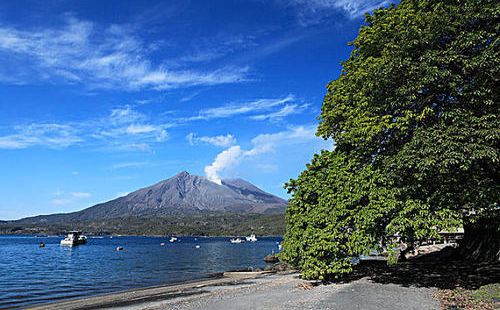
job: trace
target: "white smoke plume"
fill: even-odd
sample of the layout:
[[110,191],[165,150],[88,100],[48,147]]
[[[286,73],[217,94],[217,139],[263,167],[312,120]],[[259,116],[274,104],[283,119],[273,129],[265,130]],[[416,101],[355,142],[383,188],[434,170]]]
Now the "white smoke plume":
[[269,134],[260,134],[252,139],[252,148],[248,150],[242,150],[239,145],[233,146],[222,152],[217,155],[214,161],[211,165],[205,167],[205,172],[207,179],[221,185],[220,172],[239,163],[242,159],[272,152],[278,147],[288,145],[296,145],[310,142],[315,140],[318,141],[322,141],[321,139],[315,136],[315,126],[299,126],[297,127],[292,127],[285,131]]
[[241,157],[243,153],[239,145],[233,146],[226,150],[225,150],[217,155],[214,161],[211,165],[205,167],[205,172],[206,176],[209,180],[218,184],[222,185],[221,177],[219,175],[220,171],[237,163]]

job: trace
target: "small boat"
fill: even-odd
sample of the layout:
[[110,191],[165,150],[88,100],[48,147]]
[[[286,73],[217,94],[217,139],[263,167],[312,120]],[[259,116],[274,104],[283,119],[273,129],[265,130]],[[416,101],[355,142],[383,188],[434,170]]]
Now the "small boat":
[[200,245],[196,245],[195,248],[198,249],[200,248]]
[[256,242],[257,240],[256,236],[254,235],[256,234],[252,234],[249,236],[245,237],[246,241],[252,242]]
[[178,242],[178,238],[173,236],[172,236],[169,241],[169,242],[174,243],[174,242]]
[[241,238],[237,237],[239,238],[234,238],[230,239],[230,242],[236,244],[238,244],[244,242]]
[[64,246],[74,246],[78,245],[85,244],[87,240],[86,236],[80,234],[82,233],[78,231],[69,231],[67,235],[63,240],[61,240],[60,244]]
[[116,249],[116,251],[122,251],[124,248],[122,246],[118,246]]
[[41,248],[45,247],[45,243],[41,242],[39,244],[40,249]]

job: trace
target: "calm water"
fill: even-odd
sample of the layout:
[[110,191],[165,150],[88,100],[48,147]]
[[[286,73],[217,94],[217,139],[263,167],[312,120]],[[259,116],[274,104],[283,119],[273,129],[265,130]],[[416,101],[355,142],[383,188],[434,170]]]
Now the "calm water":
[[[62,237],[0,236],[0,308],[20,307],[33,304],[105,293],[140,287],[171,283],[208,277],[211,273],[250,267],[264,267],[263,257],[273,251],[277,251],[277,244],[281,238],[261,238],[255,243],[231,244],[228,238],[181,237],[178,243],[169,243],[167,238],[147,237],[121,237],[89,238],[86,245],[71,248],[58,245]],[[46,244],[45,248],[38,248],[39,241]],[[116,251],[117,246],[125,247],[123,251]],[[166,246],[160,246],[163,241]]]

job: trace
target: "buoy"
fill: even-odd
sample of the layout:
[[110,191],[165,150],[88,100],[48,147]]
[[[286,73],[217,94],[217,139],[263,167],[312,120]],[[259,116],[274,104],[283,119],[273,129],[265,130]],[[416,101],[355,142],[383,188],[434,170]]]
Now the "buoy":
[[116,251],[122,251],[123,249],[123,247],[119,246],[116,248]]
[[200,245],[199,245],[194,246],[198,249],[199,247],[200,249]]

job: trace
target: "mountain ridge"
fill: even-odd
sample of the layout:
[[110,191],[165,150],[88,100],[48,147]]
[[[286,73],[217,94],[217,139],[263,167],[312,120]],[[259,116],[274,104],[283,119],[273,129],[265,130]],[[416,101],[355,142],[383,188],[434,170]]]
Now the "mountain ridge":
[[132,192],[127,195],[74,212],[35,216],[21,219],[15,222],[41,223],[70,221],[74,222],[113,219],[125,217],[137,217],[166,216],[174,214],[184,214],[204,212],[226,212],[266,214],[271,213],[283,213],[287,205],[287,201],[264,191],[249,182],[242,179],[224,179],[220,185],[204,177],[190,174],[185,170],[172,177]]

